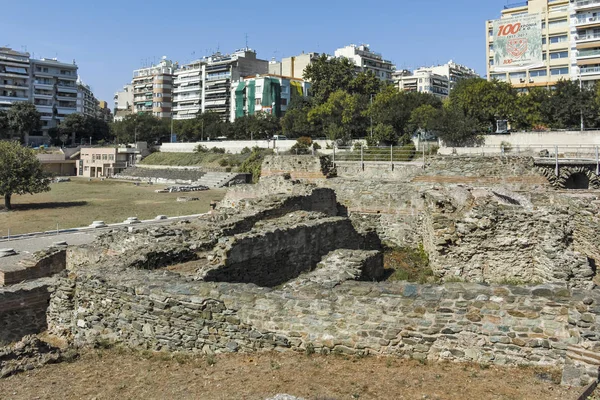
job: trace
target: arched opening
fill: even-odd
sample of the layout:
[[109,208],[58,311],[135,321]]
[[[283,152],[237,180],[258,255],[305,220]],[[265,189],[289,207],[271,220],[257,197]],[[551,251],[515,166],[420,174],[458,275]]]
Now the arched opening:
[[588,176],[584,173],[579,172],[571,174],[564,184],[565,189],[590,189],[590,180]]

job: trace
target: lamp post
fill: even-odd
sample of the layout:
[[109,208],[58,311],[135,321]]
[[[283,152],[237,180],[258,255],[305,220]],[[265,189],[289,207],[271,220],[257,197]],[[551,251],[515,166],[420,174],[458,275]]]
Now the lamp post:
[[584,129],[584,125],[583,110],[583,102],[582,104],[583,98],[583,87],[582,82],[581,71],[582,67],[579,67],[578,70],[579,74],[580,92],[580,128],[583,133]]
[[371,94],[370,97],[371,110],[370,117],[370,136],[372,139],[373,135],[373,127],[372,110],[373,98],[373,94]]

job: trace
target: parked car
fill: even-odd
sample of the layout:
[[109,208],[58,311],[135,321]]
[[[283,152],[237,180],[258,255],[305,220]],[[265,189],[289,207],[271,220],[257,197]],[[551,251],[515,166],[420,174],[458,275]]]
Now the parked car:
[[282,135],[274,135],[272,138],[272,140],[288,140],[288,138],[286,136]]

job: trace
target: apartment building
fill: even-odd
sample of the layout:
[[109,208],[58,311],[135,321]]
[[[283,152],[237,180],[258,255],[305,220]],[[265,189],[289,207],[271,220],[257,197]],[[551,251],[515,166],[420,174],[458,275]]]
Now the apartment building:
[[450,90],[450,81],[448,77],[443,75],[437,74],[429,69],[424,68],[422,69],[418,69],[413,72],[407,70],[397,71],[393,74],[393,83],[400,91],[419,92],[432,94],[441,99],[444,99],[448,97]]
[[203,83],[204,79],[204,66],[207,64],[202,60],[198,60],[181,66],[174,74],[173,101],[173,118],[177,120],[188,119],[194,118],[198,113],[202,112]]
[[[573,65],[573,60],[577,58],[577,50],[575,46],[575,38],[572,32],[572,25],[571,16],[575,2],[570,3],[569,0],[530,0],[523,2],[504,6],[499,23],[504,19],[519,16],[539,14],[541,18],[541,44],[542,58],[541,65],[532,67],[514,68],[504,68],[504,66],[495,65],[494,34],[494,21],[486,21],[486,44],[487,76],[489,80],[494,79],[509,82],[517,88],[522,88],[534,86],[551,87],[561,79],[572,79],[577,77],[578,71]],[[593,34],[593,25],[576,23],[577,31],[585,32],[586,38],[588,30]],[[577,3],[596,3],[595,1],[581,0]],[[518,54],[518,42],[513,50]]]
[[99,108],[97,117],[108,123],[112,122],[113,120],[113,116],[110,108],[109,107],[108,102],[101,100],[98,103],[98,108]]
[[30,85],[31,81],[30,74],[30,53],[20,52],[4,47],[0,47],[0,110],[9,108],[14,102],[25,102],[30,101]]
[[319,54],[314,52],[308,53],[302,53],[302,54],[295,56],[283,58],[280,62],[274,61],[269,62],[269,66],[268,73],[270,74],[284,76],[294,78],[303,79],[304,71],[308,65],[311,65],[314,60],[319,57]]
[[289,104],[296,96],[301,97],[307,97],[310,88],[310,84],[302,79],[271,74],[259,75],[244,77],[238,81],[233,83],[231,89],[231,94],[232,104],[230,116],[231,123],[237,118],[246,115],[254,115],[261,112],[268,113],[280,117],[286,112]]
[[231,54],[225,54],[217,53],[203,59],[202,86],[201,112],[213,112],[219,114],[223,120],[229,120],[231,113],[231,88],[232,82],[238,81],[245,76],[268,73],[268,66],[269,62],[266,60],[258,59],[255,51],[248,48],[244,48],[236,51]]
[[114,102],[114,107],[113,112],[115,121],[121,121],[126,115],[130,115],[133,111],[134,97],[134,88],[132,84],[128,84],[123,87],[123,90],[116,92],[113,98]]
[[351,45],[335,50],[335,57],[345,57],[354,63],[359,71],[365,72],[368,71],[372,71],[381,81],[392,81],[392,74],[395,70],[395,67],[391,61],[383,59],[382,55],[374,52],[370,50],[369,45],[364,44],[358,45],[351,44]]
[[98,117],[99,111],[99,101],[95,97],[89,85],[87,85],[79,79],[77,81],[77,112],[85,116],[92,117]]
[[77,101],[78,89],[77,84],[78,74],[77,76],[78,66],[74,63],[70,64],[60,62],[56,59],[30,59],[32,85],[31,100],[41,114],[42,124],[42,129],[45,136],[49,128],[57,127],[68,115],[77,112]]
[[157,65],[152,65],[151,67],[143,68],[134,71],[132,83],[134,91],[133,108],[133,113],[148,113],[160,118],[171,118],[172,114],[172,101],[173,81],[174,73],[178,66],[164,56]]
[[464,65],[458,64],[451,60],[447,63],[442,65],[433,66],[425,68],[423,68],[436,75],[439,75],[447,78],[449,83],[449,90],[451,91],[460,80],[480,77],[475,70]]
[[600,0],[575,0],[570,3],[570,12],[572,24],[571,29],[571,44],[572,78],[580,79],[584,85],[591,85],[600,80]]

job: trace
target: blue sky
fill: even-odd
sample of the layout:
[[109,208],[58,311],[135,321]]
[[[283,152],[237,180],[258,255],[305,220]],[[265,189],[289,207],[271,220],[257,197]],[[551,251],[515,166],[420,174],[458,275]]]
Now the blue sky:
[[149,0],[105,0],[101,1],[63,0],[59,1],[33,0],[10,1],[0,0],[3,17],[0,27],[0,46],[7,45],[17,50],[27,49],[34,57],[56,57],[65,62],[77,61],[81,78],[91,86],[99,99],[108,101],[112,109],[114,92],[131,80],[132,72],[145,62],[159,60],[162,55],[181,63],[202,57],[218,49],[225,53],[244,47],[247,34],[249,46],[257,51],[259,57],[265,59],[280,58],[311,51],[333,53],[335,49],[353,43],[365,43],[401,68],[408,68],[445,63],[450,59],[476,69],[479,74],[485,74],[485,20],[498,18],[506,0],[472,0],[358,1],[354,0],[257,2],[237,1],[177,0],[169,2]]

